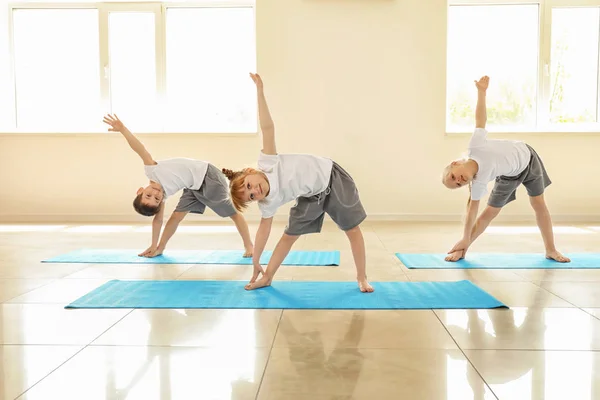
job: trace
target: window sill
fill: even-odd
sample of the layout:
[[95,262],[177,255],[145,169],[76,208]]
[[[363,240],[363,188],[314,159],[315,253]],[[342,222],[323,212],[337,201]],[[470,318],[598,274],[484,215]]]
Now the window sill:
[[[487,130],[490,135],[563,135],[567,134],[570,135],[577,135],[592,136],[600,135],[600,125],[593,125],[595,126],[577,127],[572,126],[556,127],[548,127],[536,129],[529,129],[525,128],[517,129],[508,129],[500,127],[488,127]],[[457,136],[472,135],[475,128],[470,129],[458,129],[446,130],[445,135],[448,136]]]
[[[54,136],[59,137],[104,137],[109,136],[122,137],[116,132],[109,132],[105,131],[101,132],[97,131],[81,132],[56,132],[48,131],[44,132],[26,131],[0,131],[0,137],[29,136],[41,136],[50,137]],[[223,132],[219,133],[213,132],[208,132],[204,133],[200,132],[142,132],[133,132],[134,136],[147,137],[161,137],[184,136],[207,137],[250,137],[257,136],[259,132]]]

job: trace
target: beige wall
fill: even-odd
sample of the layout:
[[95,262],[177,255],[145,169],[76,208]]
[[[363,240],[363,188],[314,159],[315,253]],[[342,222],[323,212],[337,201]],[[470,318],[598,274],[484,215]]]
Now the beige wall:
[[[277,129],[277,144],[280,152],[306,152],[332,157],[355,177],[367,210],[373,217],[432,218],[456,218],[462,213],[467,195],[466,190],[450,192],[440,184],[440,173],[443,166],[464,151],[469,135],[445,136],[445,90],[446,0],[258,0],[257,18],[258,68],[264,79],[268,98]],[[2,187],[0,218],[5,220],[26,219],[137,219],[130,206],[135,189],[145,183],[142,166],[121,137],[113,134],[100,135],[0,135],[0,179]],[[554,182],[547,195],[549,205],[556,218],[600,218],[600,159],[600,135],[535,134],[517,136],[535,147],[541,155]],[[183,135],[139,135],[156,159],[180,156],[208,159],[218,166],[237,167],[255,163],[260,146],[259,137]],[[519,192],[520,201],[508,207],[503,215],[514,217],[531,214],[524,190]],[[168,205],[171,210],[177,202],[173,199]],[[256,215],[255,207],[248,214]]]

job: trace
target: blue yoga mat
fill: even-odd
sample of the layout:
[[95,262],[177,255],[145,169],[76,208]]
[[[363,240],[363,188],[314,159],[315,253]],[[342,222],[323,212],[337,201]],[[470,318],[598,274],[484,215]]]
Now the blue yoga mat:
[[361,293],[356,282],[329,282],[275,281],[272,286],[251,291],[245,291],[245,281],[130,281],[112,280],[70,304],[65,308],[118,308],[215,309],[472,309],[482,309],[507,307],[502,303],[469,281],[447,282],[377,282],[372,284],[375,289],[374,293]]
[[[252,258],[243,258],[243,250],[167,250],[163,255],[152,258],[138,257],[139,250],[125,249],[82,249],[42,261],[48,263],[63,263],[124,264],[128,263],[141,264],[217,264],[252,265]],[[338,266],[340,262],[340,251],[291,251],[281,265],[296,266]],[[271,256],[272,251],[264,251],[261,257],[261,264],[267,264]]]
[[445,262],[446,254],[406,254],[396,253],[396,255],[408,269],[414,269],[596,269],[600,268],[600,254],[592,253],[565,254],[571,259],[571,263],[559,263],[555,261],[546,259],[544,254],[518,253],[507,254],[505,253],[467,253],[467,258],[456,262]]

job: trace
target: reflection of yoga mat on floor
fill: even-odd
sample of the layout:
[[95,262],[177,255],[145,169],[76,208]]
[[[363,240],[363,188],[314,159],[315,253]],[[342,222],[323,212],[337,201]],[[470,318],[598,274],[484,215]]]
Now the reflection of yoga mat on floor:
[[559,263],[555,261],[546,259],[544,254],[518,253],[504,253],[500,254],[492,253],[467,253],[467,258],[456,262],[447,262],[444,260],[447,254],[416,254],[396,253],[396,255],[405,266],[411,269],[596,269],[600,268],[600,253],[582,253],[564,254],[571,259],[571,263]]
[[447,282],[374,282],[375,293],[360,293],[356,282],[330,282],[274,281],[273,286],[246,292],[244,285],[248,282],[240,281],[128,281],[112,280],[70,304],[65,308],[152,308],[185,309],[203,308],[210,309],[482,309],[507,307],[502,303],[469,281]]
[[[139,257],[139,252],[131,249],[82,249],[42,261],[48,263],[88,263],[99,264],[103,263],[118,264],[209,264],[252,265],[252,258],[244,258],[242,250],[169,250],[162,255],[153,258]],[[340,262],[340,251],[291,251],[281,265],[296,266],[338,266]],[[267,264],[271,256],[272,251],[264,251],[261,257],[261,264]]]

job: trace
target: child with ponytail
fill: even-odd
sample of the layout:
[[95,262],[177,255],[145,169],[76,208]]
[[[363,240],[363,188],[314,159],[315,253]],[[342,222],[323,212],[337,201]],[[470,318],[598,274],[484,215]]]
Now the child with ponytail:
[[[326,212],[349,238],[356,266],[358,286],[361,292],[372,292],[374,288],[367,282],[366,269],[366,260],[364,240],[359,226],[366,217],[355,183],[349,174],[340,166],[330,159],[313,155],[297,154],[278,154],[275,145],[275,129],[267,105],[260,76],[256,74],[250,74],[257,87],[259,117],[263,139],[263,147],[258,160],[258,169],[246,168],[238,172],[225,169],[223,171],[230,181],[230,190],[232,202],[238,211],[244,210],[250,202],[257,201],[262,217],[255,239],[253,257],[254,273],[246,289],[251,290],[270,285],[274,275],[296,241],[301,235],[320,232]],[[275,248],[265,272],[259,261],[270,234],[273,218],[278,208],[291,201],[296,201],[290,212],[289,222],[282,237]]]
[[[489,77],[485,76],[475,82],[478,92],[478,98],[476,110],[476,127],[469,144],[468,158],[454,161],[445,168],[442,178],[443,184],[451,190],[468,185],[470,194],[467,204],[467,215],[462,239],[449,251],[445,261],[457,261],[465,257],[468,248],[484,231],[505,205],[516,199],[516,190],[523,183],[528,193],[531,205],[535,212],[537,224],[541,232],[545,247],[545,257],[560,262],[570,262],[570,259],[563,255],[555,248],[551,217],[544,199],[544,191],[551,183],[541,159],[532,147],[521,141],[487,139],[486,121],[487,123],[486,94],[489,83]],[[477,219],[477,215],[480,201],[487,192],[487,184],[495,179],[495,184],[489,197],[487,207]]]

